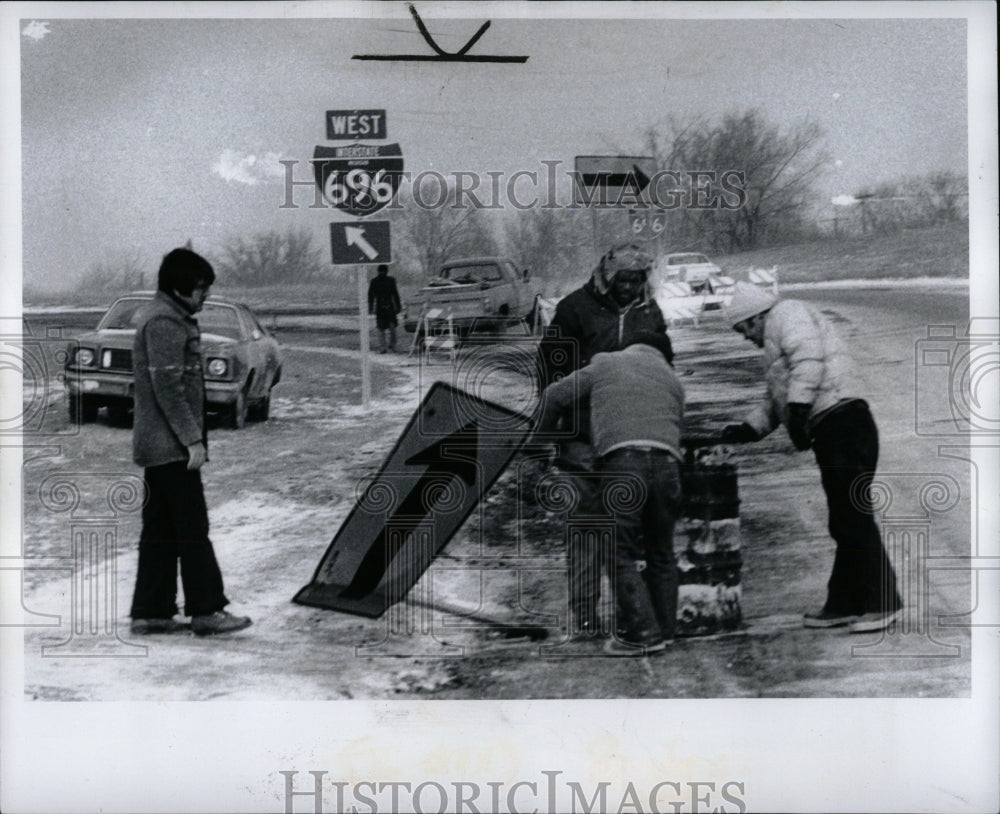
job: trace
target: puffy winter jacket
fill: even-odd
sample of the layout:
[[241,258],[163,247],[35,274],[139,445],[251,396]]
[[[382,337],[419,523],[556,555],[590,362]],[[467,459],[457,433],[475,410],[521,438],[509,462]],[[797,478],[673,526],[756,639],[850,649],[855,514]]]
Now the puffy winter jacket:
[[860,397],[852,360],[830,322],[813,305],[793,300],[781,300],[767,313],[764,331],[764,350],[767,390],[765,401],[743,419],[763,437],[781,424],[787,424],[789,403],[810,404],[809,427],[813,428],[826,412],[842,401]]

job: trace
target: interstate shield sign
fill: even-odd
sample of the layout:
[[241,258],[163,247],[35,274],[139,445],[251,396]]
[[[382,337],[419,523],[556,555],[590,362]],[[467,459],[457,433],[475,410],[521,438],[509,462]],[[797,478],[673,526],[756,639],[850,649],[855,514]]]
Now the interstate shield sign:
[[322,192],[324,199],[333,207],[356,217],[364,217],[383,209],[395,196],[398,190],[403,169],[403,158],[399,144],[375,145],[351,144],[337,147],[316,146],[314,153],[313,163],[316,182]]

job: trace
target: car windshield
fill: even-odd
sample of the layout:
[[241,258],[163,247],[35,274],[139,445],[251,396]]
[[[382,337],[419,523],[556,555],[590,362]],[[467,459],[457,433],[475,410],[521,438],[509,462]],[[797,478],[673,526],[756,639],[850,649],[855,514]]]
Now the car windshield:
[[668,265],[703,264],[709,263],[708,259],[703,255],[699,254],[683,254],[681,255],[675,255],[668,257]]
[[202,332],[218,335],[234,339],[240,339],[240,330],[238,316],[235,308],[210,303],[206,303],[201,311],[196,317]]
[[497,265],[491,263],[485,264],[452,266],[442,270],[441,277],[445,278],[457,283],[473,283],[487,281],[491,282],[501,280],[502,276]]
[[130,298],[116,301],[106,313],[97,326],[98,330],[107,329],[134,329],[138,310],[150,300],[146,299]]
[[[204,305],[203,309],[196,317],[201,331],[234,339],[240,339],[240,325],[236,309],[227,305],[216,304],[209,302]],[[151,300],[142,298],[130,298],[116,301],[97,325],[98,330],[125,329],[135,329],[139,309]]]

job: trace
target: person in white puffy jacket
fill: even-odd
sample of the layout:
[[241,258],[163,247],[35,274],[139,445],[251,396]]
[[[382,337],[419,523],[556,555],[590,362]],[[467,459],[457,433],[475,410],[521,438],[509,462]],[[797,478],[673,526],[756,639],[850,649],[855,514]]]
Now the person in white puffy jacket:
[[783,423],[797,450],[814,450],[828,504],[830,533],[836,543],[836,552],[825,605],[819,611],[804,614],[805,627],[824,628],[848,626],[852,633],[882,631],[899,618],[902,606],[894,573],[873,515],[870,486],[878,460],[878,431],[867,402],[859,397],[853,374],[853,363],[832,324],[811,304],[793,300],[780,300],[765,290],[746,283],[738,283],[726,312],[733,329],[764,350],[767,390],[765,400],[738,423],[726,426],[722,439],[734,443],[760,440]]

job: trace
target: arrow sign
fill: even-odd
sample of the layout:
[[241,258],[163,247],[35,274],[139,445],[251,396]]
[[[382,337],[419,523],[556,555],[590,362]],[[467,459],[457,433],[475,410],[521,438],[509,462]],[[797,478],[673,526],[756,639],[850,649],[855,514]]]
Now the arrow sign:
[[356,221],[354,222],[334,222],[330,224],[331,232],[331,251],[332,263],[336,265],[349,265],[391,262],[390,221]]
[[377,474],[335,536],[316,569],[313,580],[293,598],[296,603],[376,617],[403,598],[466,519],[510,461],[530,430],[530,417],[473,396],[438,381],[430,389]]
[[372,246],[364,237],[365,232],[363,227],[347,226],[345,228],[346,242],[348,246],[356,246],[365,254],[368,259],[373,261],[379,257],[379,251]]
[[574,184],[574,202],[584,206],[596,203],[603,206],[620,206],[639,202],[655,171],[655,159],[650,157],[607,156],[577,156],[575,160]]
[[581,178],[585,187],[590,188],[598,187],[608,189],[620,188],[638,195],[648,184],[650,179],[637,165],[633,165],[632,169],[627,173],[600,172],[596,173],[582,174]]

